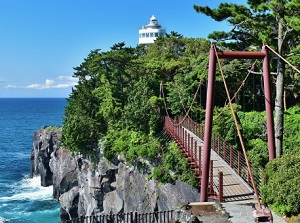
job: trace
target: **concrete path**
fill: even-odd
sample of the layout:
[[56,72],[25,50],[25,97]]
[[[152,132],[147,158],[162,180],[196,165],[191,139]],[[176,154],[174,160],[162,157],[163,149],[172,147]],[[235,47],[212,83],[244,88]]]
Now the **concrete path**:
[[[252,213],[252,203],[246,202],[226,202],[222,203],[222,205],[223,208],[230,216],[229,220],[233,223],[249,223],[253,222],[254,223],[254,219]],[[273,217],[273,223],[286,223],[283,218],[278,216],[274,213],[272,211]]]

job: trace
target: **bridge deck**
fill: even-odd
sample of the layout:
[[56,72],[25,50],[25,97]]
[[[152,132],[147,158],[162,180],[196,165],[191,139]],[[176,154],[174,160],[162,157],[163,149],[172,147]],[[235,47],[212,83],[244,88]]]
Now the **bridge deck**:
[[[211,160],[213,160],[213,173],[214,181],[218,181],[218,174],[221,170],[223,173],[223,190],[224,200],[227,202],[232,201],[236,201],[253,200],[254,198],[254,194],[253,190],[249,186],[216,152],[212,149],[211,152]],[[201,139],[192,132],[185,128],[185,132],[186,130],[194,140],[197,141],[198,145],[201,145],[201,152],[203,155],[203,140]]]

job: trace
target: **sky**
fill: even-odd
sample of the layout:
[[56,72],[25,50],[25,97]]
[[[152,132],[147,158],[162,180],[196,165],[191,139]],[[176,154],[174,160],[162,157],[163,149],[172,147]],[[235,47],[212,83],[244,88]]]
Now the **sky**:
[[[44,0],[0,0],[0,98],[23,97],[68,97],[77,81],[73,76],[75,66],[79,66],[91,51],[95,49],[100,49],[107,52],[113,44],[120,42],[125,42],[127,46],[135,47],[138,43],[138,30],[144,25],[148,24],[151,16],[155,15],[159,22],[168,32],[175,31],[186,37],[201,38],[207,38],[208,34],[216,30],[229,31],[232,27],[225,22],[216,22],[207,16],[197,13],[193,8],[194,4],[203,6],[207,5],[213,8],[217,7],[221,1],[217,0],[154,0],[150,1],[132,0]],[[226,2],[245,4],[246,0],[230,0]]]

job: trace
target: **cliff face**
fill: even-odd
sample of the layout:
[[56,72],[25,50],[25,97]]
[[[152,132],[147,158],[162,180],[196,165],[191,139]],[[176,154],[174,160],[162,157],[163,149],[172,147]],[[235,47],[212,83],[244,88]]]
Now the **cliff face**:
[[146,213],[156,211],[161,211],[174,209],[188,202],[198,201],[199,195],[198,191],[187,184],[179,181],[174,184],[165,184],[161,185],[154,180],[147,180],[146,176],[142,174],[143,171],[139,170],[132,166],[127,166],[122,160],[114,164],[107,161],[100,154],[96,162],[92,162],[90,159],[71,154],[62,148],[58,148],[58,138],[60,134],[56,132],[46,132],[43,130],[38,130],[33,137],[34,142],[31,157],[31,175],[40,175],[43,187],[53,184],[53,197],[61,203],[61,220],[66,220],[82,216],[90,216],[96,214],[103,214],[118,213],[136,211],[140,213]]

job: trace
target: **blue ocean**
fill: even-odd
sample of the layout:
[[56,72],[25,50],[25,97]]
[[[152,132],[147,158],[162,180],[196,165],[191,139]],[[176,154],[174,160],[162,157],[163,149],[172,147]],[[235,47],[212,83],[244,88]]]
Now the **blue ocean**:
[[8,222],[11,223],[59,223],[59,204],[52,199],[52,187],[40,187],[40,177],[33,178],[29,178],[30,170],[30,154],[33,144],[32,137],[34,132],[44,126],[61,126],[63,121],[64,109],[67,104],[66,99],[62,98],[0,98],[0,223]]

